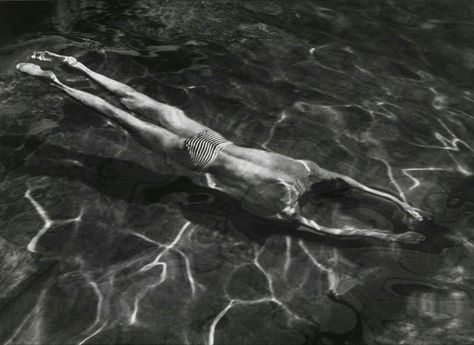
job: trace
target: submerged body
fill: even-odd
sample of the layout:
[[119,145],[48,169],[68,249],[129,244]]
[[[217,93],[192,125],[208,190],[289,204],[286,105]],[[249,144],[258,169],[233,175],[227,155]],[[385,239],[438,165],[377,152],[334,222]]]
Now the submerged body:
[[331,228],[318,224],[315,220],[306,218],[301,215],[298,202],[302,194],[308,191],[314,183],[334,179],[342,179],[351,186],[393,201],[408,213],[419,220],[423,219],[416,208],[388,193],[368,187],[347,176],[329,171],[308,160],[299,160],[273,152],[239,146],[225,139],[216,132],[186,116],[182,110],[162,103],[142,94],[128,86],[104,76],[91,70],[72,57],[63,56],[48,52],[33,53],[32,59],[65,64],[82,73],[115,95],[126,108],[146,118],[152,118],[151,122],[142,120],[94,95],[70,87],[60,82],[53,72],[42,70],[39,66],[29,63],[21,63],[17,67],[21,72],[47,80],[52,85],[78,101],[96,110],[103,115],[119,124],[144,146],[156,153],[165,153],[172,162],[181,168],[180,173],[207,187],[220,190],[241,202],[242,207],[249,211],[265,218],[282,221],[294,222],[303,226],[305,231],[342,236],[367,236],[392,241],[415,243],[423,239],[423,235],[413,232],[395,234],[375,229]]
[[207,170],[210,174],[211,181],[215,181],[215,185],[209,185],[209,187],[219,189],[239,200],[244,208],[251,212],[270,219],[289,220],[298,212],[298,201],[301,195],[310,189],[314,176],[309,166],[313,164],[298,160],[276,153],[255,149],[246,148],[235,145],[229,145],[221,151],[217,159]]

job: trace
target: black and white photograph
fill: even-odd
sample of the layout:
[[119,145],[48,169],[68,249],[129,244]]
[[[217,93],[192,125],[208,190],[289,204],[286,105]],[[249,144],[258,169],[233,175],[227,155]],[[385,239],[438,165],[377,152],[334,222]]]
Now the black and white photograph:
[[9,345],[393,345],[474,345],[474,1],[466,0],[9,0],[0,3],[0,344]]

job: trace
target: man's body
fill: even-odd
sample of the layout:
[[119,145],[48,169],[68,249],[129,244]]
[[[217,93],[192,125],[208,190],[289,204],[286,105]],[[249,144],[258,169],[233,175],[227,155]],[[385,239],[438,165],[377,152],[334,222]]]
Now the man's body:
[[[392,241],[415,243],[423,239],[423,235],[413,232],[394,234],[374,229],[330,228],[319,224],[301,215],[298,202],[299,197],[309,189],[313,183],[334,179],[341,179],[354,187],[393,201],[418,220],[422,219],[417,210],[406,203],[387,193],[367,187],[346,176],[332,172],[322,168],[312,161],[298,160],[276,153],[239,146],[227,141],[215,132],[203,125],[187,117],[180,109],[158,102],[126,85],[94,72],[72,57],[68,57],[46,52],[37,52],[31,58],[42,61],[51,61],[61,63],[81,72],[119,98],[121,103],[129,110],[146,118],[152,118],[154,123],[144,121],[94,95],[67,86],[59,81],[53,72],[42,70],[38,65],[22,63],[16,67],[22,72],[45,79],[51,84],[80,102],[98,111],[124,128],[142,145],[155,152],[165,152],[170,160],[182,168],[180,172],[207,187],[218,189],[241,201],[242,206],[249,211],[266,218],[298,223],[307,231],[340,236],[367,236]],[[196,166],[193,155],[202,156],[199,148],[193,152],[190,143],[204,133],[209,133],[220,138],[219,145],[213,145],[212,140],[202,140],[211,147],[218,147],[207,151],[214,157],[204,166]]]

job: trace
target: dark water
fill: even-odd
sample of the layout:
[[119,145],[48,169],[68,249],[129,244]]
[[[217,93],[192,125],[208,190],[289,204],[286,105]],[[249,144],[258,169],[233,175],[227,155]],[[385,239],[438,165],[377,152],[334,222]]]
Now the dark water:
[[[474,86],[474,3],[470,1],[207,1],[138,1],[106,1],[0,2],[0,196],[0,342],[7,344],[474,344],[473,296],[474,216],[473,210]],[[341,240],[302,236],[286,226],[249,215],[227,196],[196,186],[186,179],[176,177],[172,168],[134,142],[126,132],[39,81],[17,74],[14,66],[38,49],[74,55],[94,70],[127,83],[159,100],[181,107],[186,113],[240,144],[272,150],[297,158],[312,159],[324,166],[404,198],[429,216],[417,225],[390,203],[347,188],[321,196],[310,203],[314,218],[324,224],[368,226],[402,232],[411,229],[424,233],[428,239],[419,246],[406,246],[370,240]],[[108,96],[80,75],[58,69],[57,74],[66,84],[104,96]]]

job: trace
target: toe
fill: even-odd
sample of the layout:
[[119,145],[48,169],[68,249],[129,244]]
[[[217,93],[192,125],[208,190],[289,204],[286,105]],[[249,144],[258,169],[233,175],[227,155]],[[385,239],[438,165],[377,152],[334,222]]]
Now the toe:
[[31,57],[31,58],[36,60],[43,61],[45,60],[44,53],[45,52],[40,51],[36,51],[38,52],[34,52],[32,56]]
[[47,56],[46,52],[42,52],[40,56],[40,60],[43,61],[52,61],[52,59],[51,58]]

